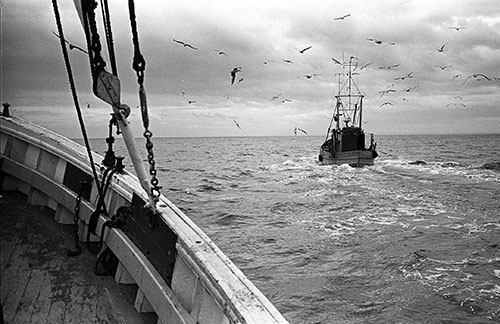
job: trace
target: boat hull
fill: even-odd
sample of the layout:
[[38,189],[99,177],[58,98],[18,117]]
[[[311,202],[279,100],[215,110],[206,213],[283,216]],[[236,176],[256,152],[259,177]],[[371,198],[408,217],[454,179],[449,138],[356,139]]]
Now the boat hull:
[[[155,312],[158,317],[158,323],[207,324],[213,323],[284,324],[288,322],[269,301],[195,223],[165,197],[161,195],[157,208],[158,213],[152,217],[143,211],[147,195],[140,185],[137,177],[126,171],[112,175],[104,199],[109,215],[115,215],[122,206],[131,211],[126,230],[105,227],[110,217],[102,213],[98,214],[96,233],[102,233],[103,244],[112,251],[118,260],[115,278],[116,283],[138,285],[134,306],[138,312]],[[0,121],[0,188],[5,191],[18,191],[26,195],[30,204],[44,206],[54,210],[54,220],[59,224],[78,224],[78,238],[81,242],[90,241],[99,241],[100,237],[89,233],[91,215],[95,212],[98,192],[84,147],[47,129],[17,118],[1,116]],[[102,181],[105,176],[104,166],[98,165],[98,178]],[[18,308],[3,309],[10,317]],[[93,161],[102,161],[103,157],[94,153]],[[75,208],[78,199],[80,208]]]
[[342,152],[336,152],[334,156],[328,150],[321,149],[319,156],[319,163],[326,165],[339,165],[346,164],[352,167],[360,167],[372,165],[374,164],[374,160],[377,154],[374,150],[357,150]]

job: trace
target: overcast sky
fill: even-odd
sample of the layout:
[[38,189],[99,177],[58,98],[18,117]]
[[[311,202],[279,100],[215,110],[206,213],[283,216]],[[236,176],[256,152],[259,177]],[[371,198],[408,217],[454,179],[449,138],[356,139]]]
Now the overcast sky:
[[[381,134],[500,133],[500,0],[329,1],[325,0],[291,1],[162,1],[136,0],[137,22],[141,49],[146,61],[145,81],[153,136],[259,136],[292,135],[294,127],[300,127],[312,135],[325,135],[331,118],[334,95],[337,91],[337,74],[343,70],[332,60],[358,56],[358,85],[365,96],[364,117],[366,131]],[[71,137],[81,137],[77,122],[59,41],[52,32],[57,30],[51,1],[29,0],[3,0],[1,10],[2,86],[1,101],[11,103],[13,114],[41,124]],[[132,107],[131,123],[140,137],[141,127],[135,72],[131,68],[133,52],[126,1],[110,0],[110,8],[119,78],[122,84],[122,102]],[[88,58],[76,49],[69,52],[84,117],[91,137],[105,137],[111,108],[92,95]],[[66,40],[86,49],[83,30],[72,1],[58,0]],[[230,70],[241,66],[234,85],[231,84]],[[198,50],[182,46],[173,39],[188,43]],[[380,90],[396,90],[381,97]],[[103,29],[99,27],[102,41],[104,37]],[[302,53],[298,51],[310,47]]]

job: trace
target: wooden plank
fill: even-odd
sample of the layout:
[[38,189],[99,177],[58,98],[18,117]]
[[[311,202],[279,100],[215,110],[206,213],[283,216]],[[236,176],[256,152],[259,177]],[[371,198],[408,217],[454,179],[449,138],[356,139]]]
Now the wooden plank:
[[140,313],[143,313],[154,312],[153,308],[147,299],[147,298],[140,288],[137,291],[136,298],[134,304],[135,309]]
[[[2,304],[6,323],[118,323],[131,324],[156,322],[157,318],[138,314],[133,308],[133,299],[125,300],[122,291],[112,277],[96,277],[92,271],[96,257],[84,250],[82,254],[74,258],[67,258],[65,249],[72,246],[72,237],[51,220],[52,214],[46,209],[31,207],[24,203],[15,204],[27,198],[18,194],[4,193],[4,197],[0,202],[2,211],[0,224],[2,265],[1,279],[2,287]],[[4,265],[5,255],[9,255],[8,265]]]
[[169,289],[164,280],[144,255],[121,230],[111,229],[106,238],[106,245],[112,249],[112,250],[126,267],[138,285],[149,301],[159,318],[170,324],[195,324],[196,322],[184,308],[173,292]]

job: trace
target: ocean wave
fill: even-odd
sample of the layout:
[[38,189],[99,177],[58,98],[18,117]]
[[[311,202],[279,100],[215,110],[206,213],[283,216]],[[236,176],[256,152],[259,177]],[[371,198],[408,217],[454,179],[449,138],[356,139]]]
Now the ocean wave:
[[489,162],[491,163],[486,163],[479,167],[477,168],[479,169],[492,170],[490,171],[500,172],[500,162]]
[[425,176],[455,176],[465,180],[476,182],[481,181],[491,181],[500,182],[500,162],[496,162],[486,163],[479,166],[470,165],[466,163],[454,161],[430,161],[418,160],[410,161],[399,159],[395,160],[381,160],[376,162],[375,166],[370,168],[380,173],[397,174],[403,176],[416,178],[420,177],[424,181],[434,179]]

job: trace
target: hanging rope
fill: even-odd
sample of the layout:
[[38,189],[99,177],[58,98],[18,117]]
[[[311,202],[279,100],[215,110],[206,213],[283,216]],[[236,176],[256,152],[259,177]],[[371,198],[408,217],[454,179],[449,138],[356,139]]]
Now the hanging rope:
[[101,185],[99,182],[97,172],[93,158],[91,149],[81,111],[75,86],[70,62],[68,52],[66,46],[64,34],[58,7],[57,0],[52,0],[56,22],[62,50],[65,64],[67,72],[72,95],[79,122],[87,153],[94,177],[95,182],[100,196],[102,190]]
[[115,56],[113,39],[111,25],[111,21],[108,4],[108,0],[101,0],[101,7],[103,19],[103,23],[105,31],[110,63],[111,65],[112,73],[116,76],[118,76],[117,73],[116,59]]

